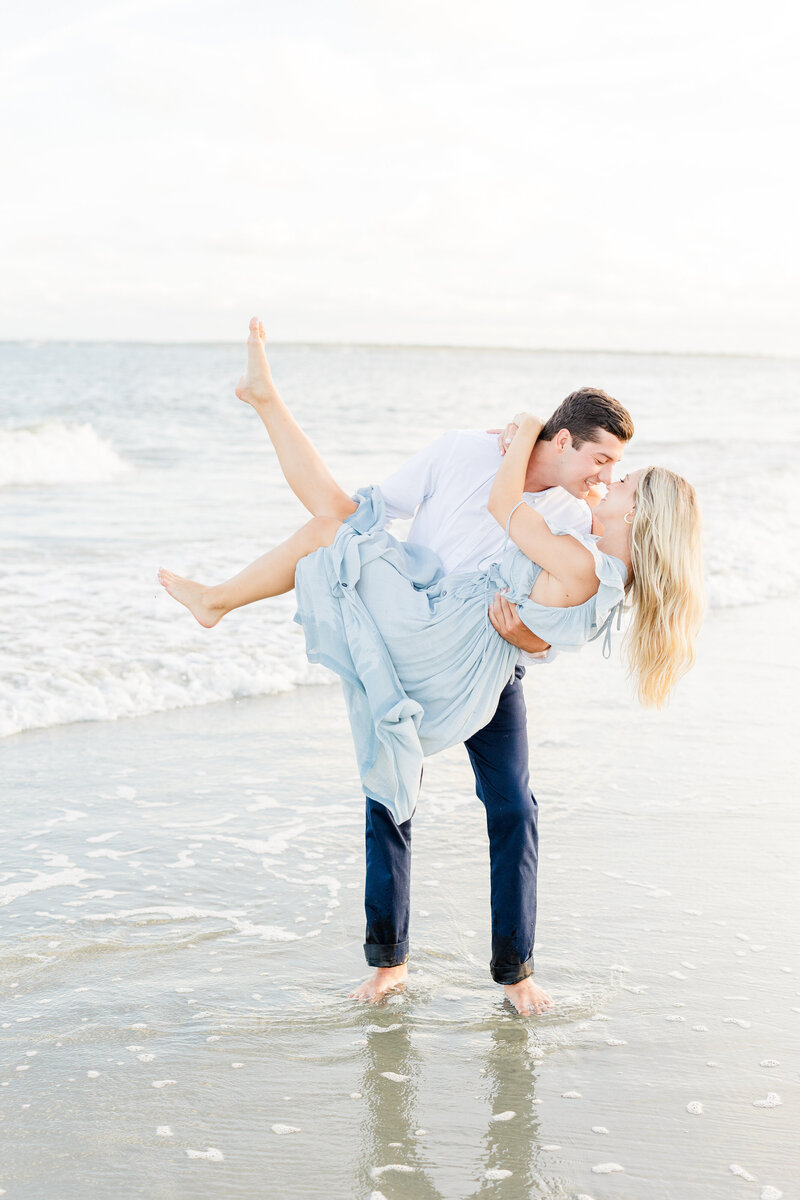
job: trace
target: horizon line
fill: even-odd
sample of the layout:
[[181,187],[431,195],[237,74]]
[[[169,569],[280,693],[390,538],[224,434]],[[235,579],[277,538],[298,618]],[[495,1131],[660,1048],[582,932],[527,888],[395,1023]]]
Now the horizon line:
[[[273,347],[430,350],[455,350],[469,352],[495,352],[545,354],[611,355],[641,357],[750,358],[772,361],[799,361],[800,355],[752,351],[742,352],[707,350],[626,349],[619,348],[527,346],[517,345],[366,341],[338,341],[298,339],[278,339],[267,344]],[[212,339],[197,339],[157,340],[145,338],[112,339],[108,338],[50,338],[20,337],[16,338],[0,338],[0,346],[10,345],[35,346],[47,345],[148,346],[152,347],[205,346],[238,346],[246,344],[246,340]]]

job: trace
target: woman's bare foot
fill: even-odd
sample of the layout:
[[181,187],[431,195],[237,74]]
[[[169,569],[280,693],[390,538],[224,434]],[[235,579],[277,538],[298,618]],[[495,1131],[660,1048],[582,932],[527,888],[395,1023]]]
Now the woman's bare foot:
[[265,333],[263,325],[257,317],[253,317],[250,322],[247,346],[247,367],[245,373],[240,379],[235,390],[237,397],[243,401],[255,407],[268,402],[275,393],[275,389],[265,351]]
[[158,580],[168,593],[186,607],[203,627],[208,628],[215,626],[228,610],[214,594],[216,590],[180,576],[163,568],[158,571]]
[[506,996],[521,1015],[528,1015],[532,1013],[539,1015],[553,1005],[553,1000],[546,992],[533,982],[532,978],[528,977],[514,984],[504,985],[504,991]]
[[380,1000],[389,992],[403,987],[408,977],[407,964],[403,964],[387,968],[376,968],[374,974],[362,983],[359,987],[349,994],[349,998],[374,1003]]

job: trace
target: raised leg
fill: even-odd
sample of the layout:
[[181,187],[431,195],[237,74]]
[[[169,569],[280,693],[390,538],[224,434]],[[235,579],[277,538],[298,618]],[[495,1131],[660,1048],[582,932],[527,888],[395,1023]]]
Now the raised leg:
[[163,568],[157,573],[159,581],[168,593],[189,609],[201,625],[211,629],[227,612],[259,600],[286,593],[294,588],[296,567],[300,559],[322,547],[331,545],[341,522],[332,518],[316,517],[279,545],[250,564],[229,580],[214,586],[207,586],[180,576]]
[[506,995],[518,1011],[538,1013],[551,1006],[552,1000],[532,979],[536,908],[536,885],[538,858],[537,805],[529,784],[526,713],[521,681],[523,669],[518,667],[515,678],[503,691],[493,720],[469,740],[466,745],[476,778],[476,791],[485,807],[490,845],[492,937],[491,973],[496,982],[503,984]]
[[275,387],[266,356],[264,327],[258,318],[251,319],[247,346],[248,358],[246,371],[235,388],[237,396],[255,409],[265,426],[276,451],[284,476],[297,497],[314,516],[334,517],[341,521],[358,507],[333,478],[318,452],[294,419]]

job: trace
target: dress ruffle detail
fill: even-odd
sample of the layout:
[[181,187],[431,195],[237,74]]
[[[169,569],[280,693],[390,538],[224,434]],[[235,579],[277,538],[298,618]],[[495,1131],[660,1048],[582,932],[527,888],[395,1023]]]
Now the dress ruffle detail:
[[563,608],[543,606],[528,597],[541,568],[532,562],[518,549],[507,552],[502,565],[503,572],[513,584],[509,598],[518,603],[518,615],[532,631],[559,651],[572,651],[580,649],[586,642],[593,639],[601,629],[608,629],[607,618],[624,601],[627,570],[622,560],[598,550],[597,535],[578,533],[574,530],[551,527],[552,533],[562,536],[572,536],[589,550],[592,555],[599,584],[597,592],[582,604]]
[[384,528],[386,519],[383,498],[378,488],[366,487],[355,494],[359,508],[341,524],[332,545],[300,560],[296,574],[297,622],[303,626],[309,660],[329,667],[341,677],[365,793],[388,808],[400,824],[410,818],[416,805],[422,773],[423,754],[418,731],[423,707],[406,694],[376,623],[359,594],[357,586],[364,566],[380,557],[392,566],[415,588],[424,589],[440,580],[443,571],[438,557],[422,546],[397,541]]

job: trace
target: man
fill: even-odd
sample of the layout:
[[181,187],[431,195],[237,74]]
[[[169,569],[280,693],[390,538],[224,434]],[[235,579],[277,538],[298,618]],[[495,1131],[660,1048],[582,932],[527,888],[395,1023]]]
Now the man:
[[[532,980],[538,850],[536,801],[530,789],[525,702],[521,682],[525,667],[517,666],[515,677],[502,692],[494,718],[466,743],[480,801],[485,805],[490,849],[492,931],[491,973],[519,1012],[542,1012],[552,1001]],[[502,556],[503,532],[488,512],[487,500],[502,455],[494,434],[452,430],[406,463],[381,485],[389,518],[415,517],[407,540],[427,546],[438,554],[447,573],[482,569]],[[633,434],[633,422],[624,407],[600,389],[583,388],[567,397],[543,428],[530,459],[525,482],[525,500],[544,515],[552,527],[590,533],[592,517],[587,500],[596,484],[610,482],[612,471]],[[382,804],[366,799],[366,960],[375,973],[350,995],[354,998],[374,1001],[407,979],[410,892],[411,819],[399,825]],[[546,662],[554,653],[525,626],[502,595],[497,597],[489,613],[493,626],[504,639]]]

